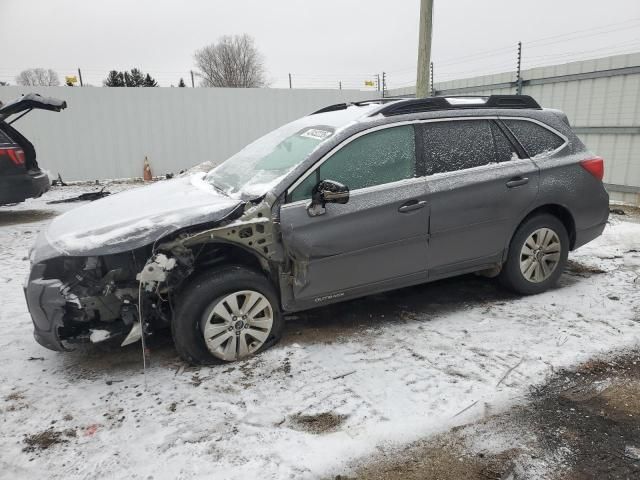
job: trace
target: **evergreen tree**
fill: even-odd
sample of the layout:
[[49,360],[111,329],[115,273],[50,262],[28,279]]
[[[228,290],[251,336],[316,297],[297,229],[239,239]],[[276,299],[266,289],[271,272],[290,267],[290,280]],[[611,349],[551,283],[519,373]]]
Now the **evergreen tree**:
[[184,78],[180,78],[180,80],[178,86],[179,87],[186,87],[186,85],[183,79]]
[[132,68],[131,70],[122,72],[115,70],[110,71],[106,80],[103,81],[104,86],[111,87],[158,87],[158,82],[148,74],[143,73],[139,68]]
[[140,87],[144,86],[144,79],[145,81],[144,75],[140,70],[136,68],[132,68],[130,72],[124,72],[125,86],[130,87]]
[[106,80],[103,82],[105,87],[122,87],[126,86],[123,73],[115,70],[109,72]]
[[157,81],[153,78],[147,73],[144,79],[143,84],[144,87],[157,87],[158,85]]

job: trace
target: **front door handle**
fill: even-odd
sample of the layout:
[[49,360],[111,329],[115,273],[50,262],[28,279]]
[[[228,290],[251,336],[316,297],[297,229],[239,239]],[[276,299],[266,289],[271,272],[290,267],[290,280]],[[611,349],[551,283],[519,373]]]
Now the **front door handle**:
[[399,207],[398,210],[399,212],[404,213],[409,212],[420,209],[425,207],[427,203],[426,201],[419,201],[413,200],[411,201],[406,203]]
[[507,188],[511,188],[527,184],[529,180],[527,177],[516,177],[509,180],[506,184]]

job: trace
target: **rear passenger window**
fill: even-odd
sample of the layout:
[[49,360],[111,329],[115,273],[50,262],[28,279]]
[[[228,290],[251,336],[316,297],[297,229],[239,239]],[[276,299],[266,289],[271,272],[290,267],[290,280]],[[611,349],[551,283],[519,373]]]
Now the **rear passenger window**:
[[426,169],[426,175],[462,170],[481,166],[497,162],[492,131],[489,120],[461,120],[455,121],[431,122],[420,124],[421,132],[420,138]]
[[522,120],[503,120],[504,124],[508,127],[522,145],[529,156],[532,157],[550,152],[558,148],[564,144],[564,140],[560,137],[546,128],[533,122]]

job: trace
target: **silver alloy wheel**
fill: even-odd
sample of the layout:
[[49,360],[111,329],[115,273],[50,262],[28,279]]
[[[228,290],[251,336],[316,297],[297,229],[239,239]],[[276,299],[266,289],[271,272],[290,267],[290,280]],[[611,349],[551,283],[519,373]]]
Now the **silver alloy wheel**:
[[520,261],[520,269],[522,274],[527,281],[534,283],[539,283],[549,278],[557,267],[561,257],[561,245],[558,234],[550,228],[541,228],[534,231],[526,240],[521,250]]
[[235,292],[220,299],[211,305],[205,312],[203,330],[204,337],[207,348],[214,356],[225,361],[232,361],[249,356],[259,349],[269,337],[272,328],[274,317],[274,311],[268,299],[259,292],[248,290]]

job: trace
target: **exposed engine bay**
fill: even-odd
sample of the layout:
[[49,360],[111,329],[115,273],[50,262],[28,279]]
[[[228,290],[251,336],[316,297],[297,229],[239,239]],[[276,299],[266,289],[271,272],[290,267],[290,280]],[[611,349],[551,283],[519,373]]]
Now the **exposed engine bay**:
[[148,314],[146,318],[150,326],[168,325],[170,312],[168,300],[162,302],[159,290],[152,301],[149,295],[140,295],[140,283],[136,279],[138,272],[144,268],[148,255],[143,249],[131,252],[99,257],[63,257],[54,259],[47,262],[43,280],[59,281],[59,291],[64,300],[63,313],[63,324],[58,330],[58,339],[67,341],[106,340],[114,336],[120,336],[131,330],[134,324],[139,321],[139,298],[144,302],[141,306]]
[[[34,266],[30,280],[25,292],[32,312],[43,312],[54,331],[42,338],[36,328],[36,337],[41,344],[56,350],[70,349],[74,343],[87,342],[96,343],[116,338],[124,345],[138,341],[142,335],[151,335],[156,331],[170,326],[176,296],[187,279],[193,274],[227,262],[236,264],[252,263],[268,272],[274,266],[272,262],[282,257],[273,241],[274,224],[268,202],[256,203],[247,202],[213,225],[189,227],[157,240],[153,244],[126,252],[100,256],[72,257],[64,256],[51,259]],[[32,313],[36,327],[38,322],[37,313]]]

